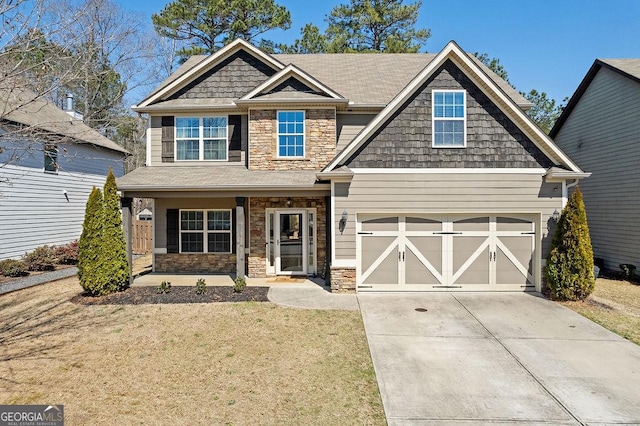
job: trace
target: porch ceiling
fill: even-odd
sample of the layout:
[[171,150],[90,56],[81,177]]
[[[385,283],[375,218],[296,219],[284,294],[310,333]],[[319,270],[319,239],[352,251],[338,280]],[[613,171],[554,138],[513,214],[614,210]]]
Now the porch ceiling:
[[278,190],[311,191],[323,190],[330,187],[326,184],[317,183],[316,170],[277,171],[259,170],[249,170],[243,166],[197,166],[189,165],[187,166],[160,166],[139,168],[117,179],[118,189],[123,192],[128,191],[162,192],[171,191],[271,191]]

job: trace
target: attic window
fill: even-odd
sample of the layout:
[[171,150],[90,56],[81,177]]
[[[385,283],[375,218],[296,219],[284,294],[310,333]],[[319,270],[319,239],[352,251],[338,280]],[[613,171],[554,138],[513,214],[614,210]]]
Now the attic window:
[[466,92],[461,90],[441,91],[435,89],[432,93],[433,109],[432,107],[433,135],[433,147],[451,147],[458,148],[466,146]]
[[48,143],[44,145],[44,172],[57,173],[58,171],[58,164],[57,160],[58,156],[58,152],[55,144],[50,144]]

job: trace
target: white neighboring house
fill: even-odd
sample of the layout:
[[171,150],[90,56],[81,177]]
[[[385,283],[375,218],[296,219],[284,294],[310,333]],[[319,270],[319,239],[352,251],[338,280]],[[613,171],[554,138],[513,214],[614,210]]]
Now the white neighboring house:
[[116,177],[124,175],[124,160],[129,152],[80,121],[73,112],[68,113],[44,100],[34,99],[34,95],[25,91],[0,91],[0,106],[2,110],[0,122],[0,260],[19,257],[39,246],[66,244],[80,237],[87,199],[93,187],[103,187],[110,166]]

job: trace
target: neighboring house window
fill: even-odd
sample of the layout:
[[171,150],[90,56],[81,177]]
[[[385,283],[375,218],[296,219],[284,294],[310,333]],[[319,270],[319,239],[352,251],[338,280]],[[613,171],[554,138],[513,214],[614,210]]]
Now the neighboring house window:
[[181,253],[231,253],[232,235],[231,210],[181,210],[180,215],[180,227]]
[[433,147],[466,147],[466,93],[463,91],[439,91],[435,90],[432,92],[433,108]]
[[54,173],[58,171],[58,164],[57,160],[58,156],[58,152],[55,144],[44,144],[44,171],[47,172],[54,172]]
[[278,127],[278,157],[285,158],[304,158],[305,154],[304,140],[305,132],[304,126],[305,116],[304,111],[280,111],[277,113]]
[[227,117],[176,117],[175,121],[176,143],[176,160],[213,160],[226,161],[228,144],[227,137]]

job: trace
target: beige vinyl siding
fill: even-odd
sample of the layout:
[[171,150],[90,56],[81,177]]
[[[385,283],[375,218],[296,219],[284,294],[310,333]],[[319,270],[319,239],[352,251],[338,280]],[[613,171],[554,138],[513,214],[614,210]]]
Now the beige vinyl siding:
[[[392,173],[388,174],[356,174],[351,182],[348,197],[334,197],[335,224],[335,249],[336,259],[356,259],[355,225],[357,213],[431,213],[436,214],[459,213],[522,213],[540,214],[542,222],[541,234],[543,241],[543,259],[546,254],[550,239],[548,228],[548,223],[555,209],[561,210],[561,183],[545,184],[541,175],[531,174],[507,174],[471,173],[449,174],[423,173],[408,174]],[[338,224],[343,211],[347,212],[349,216],[344,233],[340,234]]]
[[579,187],[583,193],[595,256],[605,259],[607,268],[618,269],[620,263],[630,263],[640,266],[640,84],[611,70],[603,67],[597,73],[558,133],[555,139],[562,149],[584,170],[593,173],[591,177],[580,182]]
[[155,233],[154,238],[155,244],[155,248],[165,249],[167,241],[166,222],[166,211],[169,209],[234,209],[236,205],[234,198],[214,198],[210,199],[202,198],[176,198],[164,199],[160,198],[155,200],[154,205],[154,227]]
[[150,164],[153,166],[157,166],[162,165],[162,135],[161,116],[151,116],[151,125],[148,130],[151,135],[150,139],[151,147],[150,152],[151,156],[151,160]]
[[337,114],[337,152],[340,152],[348,143],[352,141],[355,137],[375,116],[374,114]]

